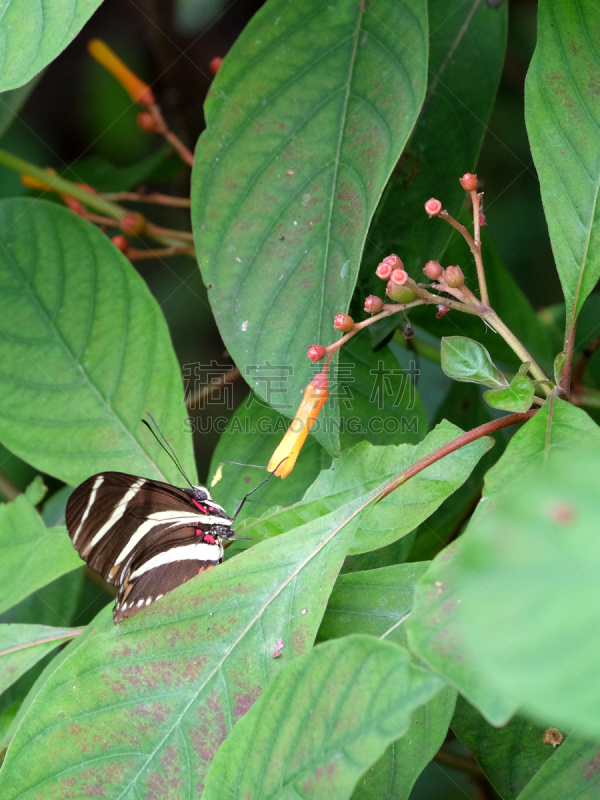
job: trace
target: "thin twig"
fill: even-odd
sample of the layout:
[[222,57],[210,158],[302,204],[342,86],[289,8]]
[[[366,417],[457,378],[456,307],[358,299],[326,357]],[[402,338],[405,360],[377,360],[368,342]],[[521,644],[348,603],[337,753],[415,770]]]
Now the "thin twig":
[[101,193],[100,196],[105,199],[111,201],[125,201],[154,204],[173,207],[186,208],[190,208],[192,199],[183,197],[176,197],[159,193],[150,193],[146,194],[139,192],[117,192],[115,193]]
[[231,384],[243,377],[238,367],[235,367],[227,372],[212,379],[211,383],[205,386],[201,387],[198,391],[194,393],[186,403],[187,408],[191,410],[198,408],[203,401],[211,398],[221,390],[226,385]]
[[156,132],[162,135],[175,149],[183,161],[189,166],[193,166],[194,162],[194,155],[168,127],[163,117],[158,105],[155,103],[148,106],[148,109],[155,119],[157,124],[157,128]]
[[193,256],[196,250],[192,247],[179,247],[173,246],[166,248],[161,248],[153,250],[147,249],[148,250],[141,249],[129,248],[126,253],[127,258],[131,261],[140,260],[146,260],[156,258],[160,258],[184,254]]

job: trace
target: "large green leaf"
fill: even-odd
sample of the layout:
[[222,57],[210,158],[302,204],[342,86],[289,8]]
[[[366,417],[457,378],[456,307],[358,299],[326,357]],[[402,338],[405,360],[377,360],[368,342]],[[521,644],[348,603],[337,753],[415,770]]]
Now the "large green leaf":
[[358,778],[382,753],[387,744],[403,735],[408,729],[412,712],[432,698],[444,685],[439,678],[411,665],[408,651],[365,635],[354,635],[323,644],[288,666],[278,675],[252,710],[236,727],[218,754],[208,777],[204,797],[208,800],[222,800],[225,786],[228,797],[286,798],[311,798],[315,800],[344,800],[350,796]]
[[461,602],[456,616],[464,636],[466,656],[495,689],[541,719],[550,719],[558,726],[574,727],[586,735],[600,738],[600,678],[597,668],[597,650],[594,638],[590,636],[600,601],[597,568],[600,558],[600,545],[597,534],[600,509],[597,493],[600,477],[600,460],[597,450],[588,452],[584,446],[575,455],[554,451],[545,470],[529,469],[522,474],[522,481],[497,499],[491,512],[470,526],[470,534],[455,565],[456,592]]
[[[129,620],[114,627],[108,608],[64,652],[56,671],[47,671],[45,680],[20,720],[0,777],[2,800],[44,793],[48,800],[63,798],[67,790],[75,797],[88,795],[100,779],[106,800],[173,790],[178,800],[194,799],[201,793],[206,770],[234,723],[248,711],[275,673],[296,656],[305,653],[314,641],[328,597],[346,553],[360,504],[356,501],[323,518],[256,547],[186,583]],[[285,642],[282,657],[273,658],[278,638]],[[36,758],[30,759],[34,741]]]
[[185,409],[180,373],[161,310],[129,262],[97,228],[58,205],[26,198],[0,202],[0,225],[4,233],[0,247],[0,439],[9,449],[35,467],[74,485],[95,472],[111,469],[181,482],[175,467],[139,420],[147,410],[152,412],[171,442],[191,479],[196,476],[190,435],[184,432]]
[[[410,613],[415,582],[429,565],[413,563],[397,565],[339,576],[329,600],[316,641],[322,641],[355,633],[366,633],[405,645],[403,622]],[[453,712],[456,694],[448,687],[414,712],[407,735],[389,745],[381,757],[359,780],[353,798],[357,800],[403,800],[408,797],[416,779],[444,741]]]
[[[522,790],[532,779],[543,764],[553,753],[552,746],[543,743],[543,734],[546,728],[520,715],[516,715],[504,726],[499,728],[492,726],[471,706],[459,695],[451,727],[460,740],[474,751],[478,762],[487,777],[503,800],[516,800]],[[555,797],[550,791],[549,796]]]
[[[269,0],[254,17],[229,53],[214,82],[205,107],[207,126],[197,145],[192,185],[192,215],[198,260],[225,344],[239,367],[264,364],[293,365],[292,395],[299,398],[311,375],[311,364],[306,357],[307,347],[317,341],[327,345],[337,337],[332,327],[334,316],[349,306],[369,222],[386,182],[414,125],[425,91],[427,52],[425,0],[381,0],[376,6],[361,2],[307,0],[303,3]],[[336,427],[326,426],[320,438],[328,449],[337,450]],[[321,416],[338,420],[338,410],[326,406]],[[265,386],[252,374],[251,385],[259,394]]]
[[7,0],[3,7],[0,19],[0,91],[16,88],[24,84],[47,65],[67,47],[101,3],[101,0],[59,0],[35,2],[31,0]]
[[555,399],[553,403],[549,402],[514,435],[502,457],[487,474],[482,499],[464,535],[436,557],[430,568],[417,585],[413,611],[406,624],[411,648],[433,669],[441,674],[453,685],[493,724],[504,724],[520,705],[519,701],[500,691],[489,679],[488,672],[479,668],[466,650],[463,631],[457,619],[457,612],[462,603],[457,586],[457,572],[463,560],[463,550],[470,540],[473,532],[492,512],[503,495],[522,484],[524,471],[529,468],[542,469],[548,452],[568,455],[590,446],[600,448],[600,430],[590,419],[586,413],[565,402]]
[[0,693],[4,691],[22,675],[48,653],[80,632],[76,629],[48,627],[44,625],[6,624],[0,626]]
[[494,364],[487,350],[481,343],[463,336],[450,336],[442,339],[441,346],[441,365],[445,374],[457,381],[474,383],[488,386],[498,389],[509,386],[506,378]]
[[367,295],[372,289],[380,293],[382,284],[372,277],[377,262],[390,253],[398,252],[413,278],[420,281],[421,271],[427,260],[441,257],[453,233],[449,225],[428,218],[422,205],[432,195],[439,198],[452,214],[457,214],[463,202],[465,194],[457,179],[466,171],[475,169],[503,67],[507,26],[507,7],[492,11],[484,2],[477,7],[462,0],[429,0],[430,49],[428,94],[418,122],[403,155],[392,176],[369,231],[361,277]]
[[35,509],[24,496],[19,496],[14,502],[0,505],[0,612],[14,606],[26,597],[62,575],[78,568],[82,563],[70,540],[64,527],[58,527],[47,529]]
[[526,81],[526,120],[532,153],[540,181],[541,193],[555,259],[566,302],[567,316],[573,321],[600,277],[600,207],[598,201],[600,182],[600,140],[598,136],[600,121],[600,97],[597,87],[600,77],[600,55],[594,43],[600,20],[600,11],[596,4],[581,0],[545,0],[539,4],[538,40]]

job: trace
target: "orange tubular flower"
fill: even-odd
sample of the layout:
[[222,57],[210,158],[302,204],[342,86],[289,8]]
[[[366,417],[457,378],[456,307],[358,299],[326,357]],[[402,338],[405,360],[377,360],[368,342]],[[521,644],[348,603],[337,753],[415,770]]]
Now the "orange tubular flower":
[[[28,188],[44,191],[56,191],[49,185],[31,176],[24,174],[20,174],[20,183]],[[49,167],[45,170],[51,175],[58,175],[55,169]]]
[[135,75],[111,49],[105,42],[99,39],[92,39],[88,44],[88,53],[96,60],[121,83],[133,101],[145,106],[150,106],[156,103],[151,87]]
[[286,477],[292,470],[303,445],[321,409],[327,400],[329,395],[327,387],[328,381],[328,376],[321,372],[307,386],[301,403],[296,414],[283,438],[270,459],[267,470],[282,478]]

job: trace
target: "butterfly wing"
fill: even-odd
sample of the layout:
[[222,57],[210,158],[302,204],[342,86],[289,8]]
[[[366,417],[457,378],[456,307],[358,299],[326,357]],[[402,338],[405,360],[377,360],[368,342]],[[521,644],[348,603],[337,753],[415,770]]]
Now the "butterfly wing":
[[231,535],[231,520],[221,508],[210,499],[199,504],[185,491],[166,483],[115,472],[107,472],[93,476],[79,486],[70,497],[66,513],[67,528],[76,548],[84,560],[109,582],[119,586],[118,599],[127,605],[121,618],[137,612],[146,604],[197,574],[202,565],[213,565],[222,561],[222,548],[216,541],[218,535]]

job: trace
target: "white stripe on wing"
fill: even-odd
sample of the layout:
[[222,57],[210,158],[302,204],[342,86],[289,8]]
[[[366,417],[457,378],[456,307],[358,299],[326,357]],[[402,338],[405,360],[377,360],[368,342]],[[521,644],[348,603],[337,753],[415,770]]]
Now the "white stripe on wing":
[[72,542],[75,547],[77,539],[82,530],[83,527],[95,500],[98,490],[104,479],[102,475],[98,475],[95,480],[89,498],[88,503],[80,521],[80,523],[72,538]]
[[200,542],[172,548],[156,555],[143,564],[129,576],[130,581],[135,579],[152,569],[171,563],[182,560],[191,560],[219,562],[223,557],[224,550],[222,546]]

